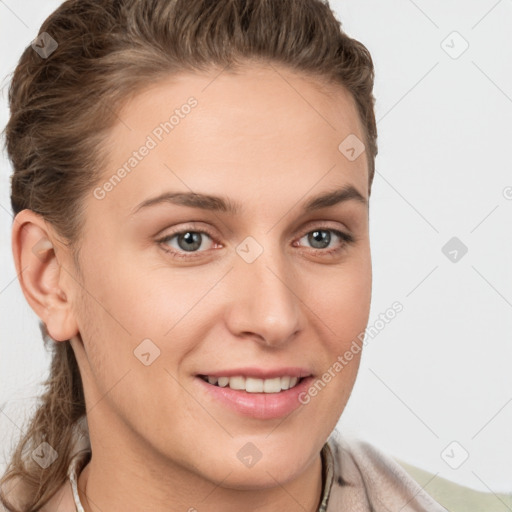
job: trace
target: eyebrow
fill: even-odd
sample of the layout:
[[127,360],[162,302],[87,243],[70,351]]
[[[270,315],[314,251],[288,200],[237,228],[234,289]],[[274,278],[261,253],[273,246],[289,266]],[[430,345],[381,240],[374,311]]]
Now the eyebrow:
[[[142,209],[164,203],[168,203],[195,208],[211,211],[216,211],[228,213],[235,215],[240,214],[243,209],[242,204],[226,197],[190,192],[165,192],[157,196],[144,200],[133,209],[131,215],[133,215]],[[351,200],[354,200],[368,207],[368,201],[353,185],[347,185],[342,188],[315,196],[311,198],[304,204],[303,208],[304,212],[309,213],[341,203]]]

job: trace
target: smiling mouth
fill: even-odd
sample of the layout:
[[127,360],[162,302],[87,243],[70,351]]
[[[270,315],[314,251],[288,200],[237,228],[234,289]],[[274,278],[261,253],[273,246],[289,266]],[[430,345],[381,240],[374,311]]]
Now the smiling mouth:
[[218,387],[228,387],[233,390],[244,391],[250,393],[277,393],[296,387],[305,377],[300,378],[293,376],[286,376],[264,379],[240,376],[222,377],[215,377],[204,375],[197,375],[203,380],[211,385]]

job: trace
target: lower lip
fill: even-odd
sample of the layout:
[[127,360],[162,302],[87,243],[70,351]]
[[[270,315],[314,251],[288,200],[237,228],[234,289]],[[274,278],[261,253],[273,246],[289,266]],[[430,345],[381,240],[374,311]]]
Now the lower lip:
[[299,400],[299,395],[307,390],[313,380],[312,376],[305,378],[297,385],[290,389],[282,391],[278,393],[251,393],[241,390],[234,390],[228,387],[221,387],[210,384],[199,377],[195,378],[208,395],[227,407],[243,415],[258,419],[273,419],[280,418],[289,414],[303,404]]

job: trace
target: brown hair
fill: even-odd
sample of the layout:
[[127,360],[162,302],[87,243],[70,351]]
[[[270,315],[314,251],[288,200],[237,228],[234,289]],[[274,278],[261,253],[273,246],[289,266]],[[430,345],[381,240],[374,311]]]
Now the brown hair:
[[[370,54],[362,44],[345,34],[326,0],[67,0],[41,25],[40,34],[47,32],[59,45],[49,56],[43,57],[30,46],[25,49],[15,70],[9,91],[10,118],[5,130],[7,151],[13,166],[11,202],[14,215],[27,208],[41,215],[73,251],[76,263],[84,217],[84,198],[101,178],[103,141],[107,132],[118,120],[117,113],[129,99],[149,85],[183,71],[204,71],[216,68],[234,69],[258,60],[278,64],[323,83],[343,85],[355,101],[365,133],[370,192],[374,174],[374,162],[377,152],[373,89],[374,71]],[[81,377],[70,342],[54,342],[40,320],[45,345],[52,351],[51,372],[36,412],[18,444],[0,484],[0,501],[11,511],[35,511],[46,504],[66,480],[75,424],[86,413]],[[58,454],[57,460],[45,469],[23,456],[39,446],[46,441]],[[16,481],[23,494],[23,505],[8,500],[5,483]]]

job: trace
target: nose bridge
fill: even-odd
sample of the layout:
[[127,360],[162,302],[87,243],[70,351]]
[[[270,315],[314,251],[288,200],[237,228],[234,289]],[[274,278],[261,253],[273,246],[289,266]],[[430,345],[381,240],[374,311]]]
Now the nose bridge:
[[295,333],[300,326],[300,302],[293,289],[293,271],[279,243],[271,243],[268,235],[264,246],[251,237],[247,237],[236,249],[237,255],[231,278],[233,290],[231,308],[229,317],[231,330],[237,335],[250,333],[256,335],[270,345],[276,345],[284,343]]

